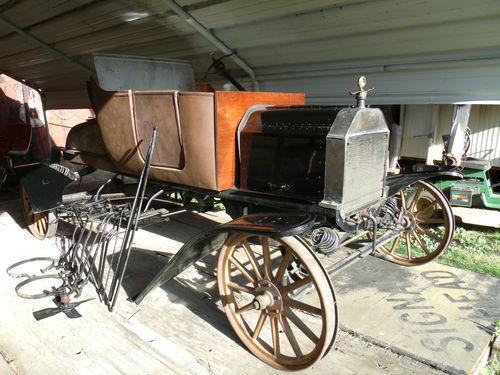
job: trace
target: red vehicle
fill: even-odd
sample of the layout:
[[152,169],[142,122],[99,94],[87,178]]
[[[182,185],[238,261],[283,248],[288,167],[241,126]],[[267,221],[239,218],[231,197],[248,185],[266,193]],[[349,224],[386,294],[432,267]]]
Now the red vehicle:
[[31,161],[40,161],[49,157],[50,153],[50,149],[48,135],[45,127],[45,123],[42,119],[41,114],[43,109],[41,99],[38,93],[33,89],[4,75],[0,75],[0,189],[14,165]]

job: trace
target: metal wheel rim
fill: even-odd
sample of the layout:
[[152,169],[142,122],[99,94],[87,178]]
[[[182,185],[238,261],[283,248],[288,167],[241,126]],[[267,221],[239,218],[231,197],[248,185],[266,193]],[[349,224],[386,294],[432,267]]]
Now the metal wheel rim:
[[[423,264],[435,259],[440,256],[449,245],[452,240],[455,227],[454,215],[446,198],[441,191],[428,182],[420,181],[413,185],[416,189],[415,194],[408,200],[405,196],[406,188],[400,193],[398,199],[398,213],[402,209],[408,211],[416,220],[417,224],[415,228],[406,230],[398,237],[389,243],[378,248],[378,251],[388,254],[392,257],[392,261],[399,264],[407,266],[411,266]],[[440,224],[444,226],[444,232],[441,236],[431,231],[431,226]],[[432,213],[441,212],[442,218],[435,218],[429,217],[429,206],[434,208]],[[406,254],[397,253],[398,246],[401,241],[406,247]],[[426,244],[426,239],[431,239],[438,245],[430,247]],[[427,202],[425,204],[419,203],[419,199],[422,195]],[[422,256],[415,256],[415,251],[426,254]],[[419,213],[425,213],[425,218],[420,216]]]
[[[255,282],[270,281],[284,296],[281,301],[283,308],[280,313],[269,313],[265,310],[255,311],[255,306],[239,306],[234,293],[244,293],[234,287],[236,283],[231,275],[231,259],[236,250],[247,254],[244,243],[251,237],[258,237],[253,235],[243,234],[237,234],[228,238],[219,256],[218,269],[218,284],[221,297],[227,316],[235,332],[249,350],[256,356],[267,364],[275,368],[283,370],[297,370],[307,368],[323,357],[331,347],[335,338],[337,327],[337,311],[333,287],[327,273],[313,252],[305,245],[294,237],[276,238],[270,238],[266,236],[259,236],[262,244],[267,243],[268,249],[270,239],[278,242],[286,250],[278,260],[279,266],[266,269],[266,261],[258,262],[264,259],[265,245],[261,246],[263,253],[261,259],[255,259],[252,263],[251,256],[247,255],[249,268],[245,267],[247,273],[253,276]],[[278,280],[284,278],[277,275],[286,273],[286,267],[281,265],[290,263],[288,259],[298,259],[306,268],[311,281],[307,282],[299,280],[294,282],[293,286],[283,286]],[[297,284],[313,286],[313,293],[317,294],[319,305],[315,306],[306,304],[297,306],[295,300],[300,297],[290,296],[290,292],[297,288]],[[305,321],[297,323],[298,314],[297,310],[304,314],[307,308],[309,314],[314,316],[321,321],[321,329],[313,333],[316,343],[310,338],[311,332],[304,333],[304,325],[308,327]],[[313,349],[302,353],[303,345],[299,344],[296,335],[300,332],[309,338]],[[246,314],[252,311],[258,315],[257,325],[249,324],[246,319]],[[264,343],[262,336],[265,327],[271,330],[271,343]],[[287,344],[289,350],[287,354],[280,352]],[[261,280],[257,275],[256,266],[259,270]],[[237,266],[232,270],[241,272]],[[258,293],[254,293],[255,300]],[[253,252],[252,248],[248,249]]]
[[34,213],[27,193],[25,188],[21,185],[20,189],[22,202],[23,206],[23,214],[26,223],[31,234],[38,239],[43,240],[43,239],[52,237],[56,233],[57,227],[57,218],[53,211],[48,211],[41,213]]

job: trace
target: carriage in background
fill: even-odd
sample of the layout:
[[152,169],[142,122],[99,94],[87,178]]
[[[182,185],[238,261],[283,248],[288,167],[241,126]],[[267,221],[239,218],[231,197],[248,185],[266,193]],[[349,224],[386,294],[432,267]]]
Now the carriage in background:
[[44,122],[40,116],[42,112],[42,102],[39,93],[35,90],[5,75],[0,74],[0,191],[7,178],[13,171],[13,166],[24,163],[30,160],[35,161],[43,160],[48,157],[50,153],[49,142]]
[[31,125],[26,123],[15,123],[5,122],[0,127],[0,189],[7,178],[9,173],[13,167],[12,159],[18,157],[22,157],[28,154],[31,141],[31,131],[32,133]]
[[[132,298],[137,304],[154,288],[163,284],[212,251],[220,249],[217,277],[221,300],[231,325],[244,344],[259,358],[275,368],[293,370],[306,368],[325,355],[334,343],[338,323],[337,310],[331,277],[336,272],[369,254],[406,266],[423,264],[439,256],[449,246],[454,230],[454,219],[448,201],[431,181],[461,178],[455,170],[443,169],[398,175],[387,175],[389,132],[381,110],[366,107],[367,94],[364,77],[359,80],[355,106],[346,108],[305,106],[303,94],[251,92],[197,92],[188,90],[192,79],[179,73],[184,67],[174,62],[169,71],[177,70],[176,80],[168,83],[169,90],[161,90],[161,80],[149,76],[109,90],[109,71],[89,83],[89,92],[96,119],[74,127],[68,136],[66,153],[74,162],[128,176],[139,176],[137,192],[128,209],[122,204],[127,198],[116,194],[90,193],[63,194],[67,185],[79,179],[88,168],[75,172],[57,164],[30,166],[21,181],[27,222],[38,239],[54,234],[58,217],[68,215],[78,218],[72,245],[65,254],[66,268],[73,272],[59,292],[67,305],[67,294],[80,290],[85,281],[91,280],[111,311],[127,265],[134,230],[155,219],[162,220],[192,207],[195,201],[199,210],[209,208],[220,200],[234,220],[195,237],[183,246],[142,292]],[[112,251],[108,251],[109,239],[120,232],[123,239],[111,286],[104,285],[104,269]],[[183,198],[177,211],[154,207],[159,198],[168,199],[172,192],[180,192]],[[321,260],[347,245],[351,248],[344,258],[326,267]],[[149,72],[160,72],[164,62],[152,60]],[[103,61],[118,66],[114,57],[105,56]],[[132,65],[145,62],[128,58]],[[157,186],[157,193],[147,193]]]

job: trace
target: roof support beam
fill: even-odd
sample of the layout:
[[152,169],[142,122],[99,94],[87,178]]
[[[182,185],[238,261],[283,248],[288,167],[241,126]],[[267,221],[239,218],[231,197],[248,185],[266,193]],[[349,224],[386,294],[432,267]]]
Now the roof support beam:
[[4,15],[0,13],[0,24],[16,32],[24,38],[56,55],[77,66],[85,71],[90,74],[94,74],[94,70],[77,60],[67,55],[60,50],[51,46],[42,40],[38,38],[32,34],[24,30],[17,25]]
[[173,0],[163,0],[163,2],[171,8],[177,15],[191,26],[201,35],[226,55],[230,55],[230,58],[244,70],[251,78],[254,86],[254,91],[259,91],[259,85],[255,73],[251,67],[230,48],[213,34],[210,30],[205,27],[200,23]]

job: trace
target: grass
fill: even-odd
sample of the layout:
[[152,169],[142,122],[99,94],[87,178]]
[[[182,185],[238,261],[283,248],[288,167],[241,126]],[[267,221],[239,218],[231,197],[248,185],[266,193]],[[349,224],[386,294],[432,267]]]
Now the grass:
[[[500,374],[500,362],[495,352],[490,358],[487,363],[485,367],[481,372],[481,375],[496,375]],[[493,336],[492,341],[499,336],[500,336],[500,319],[496,319],[496,327],[495,332]]]
[[442,264],[448,265],[500,278],[500,230],[491,230],[468,229],[461,227],[457,227],[455,233],[454,239],[446,251],[439,257],[437,261]]
[[[475,227],[457,227],[455,232],[453,241],[441,256],[437,258],[437,262],[443,264],[480,273],[495,277],[500,278],[500,230],[488,229],[482,230]],[[426,255],[413,237],[411,237],[412,251],[412,257],[422,257]],[[406,242],[402,239],[396,247],[394,253],[405,258],[407,253]],[[435,249],[438,244],[434,240],[427,236],[418,235],[429,249]],[[428,228],[429,232],[434,234],[441,239],[444,235],[444,227],[435,227],[433,228]],[[386,248],[390,249],[393,242],[386,245]]]
[[483,375],[499,375],[500,373],[500,363],[496,355],[493,355],[493,356],[488,362],[486,366],[482,372]]

